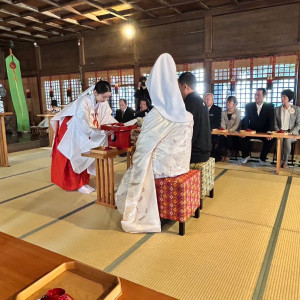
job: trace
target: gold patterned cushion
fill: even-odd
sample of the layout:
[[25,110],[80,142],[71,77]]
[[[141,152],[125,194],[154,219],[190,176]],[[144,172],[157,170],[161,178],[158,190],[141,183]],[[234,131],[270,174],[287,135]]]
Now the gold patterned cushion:
[[215,168],[215,158],[211,157],[210,157],[208,161],[201,163],[191,163],[190,165],[190,169],[195,169],[200,171],[201,173],[201,199],[203,199],[207,194],[209,192],[214,188]]

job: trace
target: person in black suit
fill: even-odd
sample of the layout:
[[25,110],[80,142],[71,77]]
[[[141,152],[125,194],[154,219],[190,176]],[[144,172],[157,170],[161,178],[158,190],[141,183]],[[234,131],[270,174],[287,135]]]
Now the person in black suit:
[[214,95],[211,93],[206,93],[204,97],[204,100],[208,108],[211,130],[214,129],[219,129],[221,124],[221,119],[222,109],[214,104]]
[[193,131],[192,144],[191,163],[197,163],[206,162],[210,158],[211,146],[211,132],[208,113],[207,107],[205,103],[195,90],[196,86],[196,79],[194,75],[190,72],[186,72],[181,74],[178,80],[179,88],[183,98],[185,104],[186,110],[192,114],[194,119]]
[[[214,95],[211,93],[206,93],[204,97],[204,100],[208,108],[209,113],[209,117],[211,130],[214,129],[219,129],[221,125],[221,119],[222,109],[214,104]],[[221,154],[219,148],[219,139],[220,137],[216,135],[212,135],[212,139],[211,144],[212,142],[212,147],[211,156],[215,158],[216,162],[221,160]]]
[[133,119],[135,119],[135,111],[131,108],[127,106],[127,101],[124,99],[120,99],[119,102],[120,109],[117,109],[115,118],[118,122],[123,123],[125,123]]
[[[251,129],[261,133],[265,133],[274,130],[274,105],[271,103],[264,102],[265,97],[267,93],[265,88],[257,88],[255,95],[255,102],[248,103],[245,107],[245,116],[242,121],[242,129]],[[275,140],[271,138],[256,138],[263,141],[263,147],[260,155],[259,164],[261,165],[265,165],[267,156]],[[246,163],[250,159],[249,152],[249,143],[250,137],[246,137],[242,139],[241,147],[242,145],[242,155],[243,159],[242,163]]]

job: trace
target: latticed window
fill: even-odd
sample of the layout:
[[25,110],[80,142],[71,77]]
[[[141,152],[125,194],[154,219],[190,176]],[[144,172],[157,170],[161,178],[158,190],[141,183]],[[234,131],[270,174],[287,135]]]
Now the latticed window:
[[[63,80],[62,83],[63,102],[64,105],[68,104],[71,100],[72,101],[76,100],[81,93],[82,89],[81,88],[81,83],[79,79],[73,79],[75,78],[71,79]],[[71,96],[68,96],[68,90],[71,91]]]
[[[61,98],[60,85],[60,81],[58,80],[52,80],[54,81],[46,80],[48,81],[44,81],[44,87],[46,103],[46,108],[47,110],[51,110],[52,108],[51,104],[51,100],[57,100],[57,105],[60,106],[61,106]],[[50,87],[52,88],[53,92],[53,96],[51,99],[50,94]]]
[[135,93],[134,84],[134,73],[133,69],[122,69],[120,70],[111,70],[95,72],[89,72],[85,74],[88,86],[92,85],[99,81],[100,79],[108,81],[111,85],[112,89],[112,95],[109,103],[113,112],[113,115],[115,115],[116,111],[119,107],[119,99],[126,99],[128,106],[134,108],[135,106],[134,91]]
[[[203,97],[204,91],[204,68],[203,63],[190,63],[188,64],[178,64],[176,65],[177,73],[177,79],[184,72],[188,71],[194,74],[197,80],[196,91],[201,95],[199,96]],[[140,71],[142,75],[148,78],[150,74],[152,67],[141,67]]]
[[3,102],[1,96],[0,97],[0,113],[4,113],[4,107]]
[[[214,86],[215,104],[225,109],[227,97],[233,95],[237,97],[238,103],[238,107],[244,116],[245,106],[247,103],[255,101],[255,93],[257,88],[267,88],[267,84],[268,80],[272,82],[272,89],[267,90],[267,95],[264,101],[271,102],[276,106],[281,105],[281,91],[288,88],[295,91],[296,83],[296,71],[298,59],[296,55],[289,55],[291,56],[263,57],[237,60],[214,62],[212,64],[212,82]],[[233,82],[235,88],[230,88]]]

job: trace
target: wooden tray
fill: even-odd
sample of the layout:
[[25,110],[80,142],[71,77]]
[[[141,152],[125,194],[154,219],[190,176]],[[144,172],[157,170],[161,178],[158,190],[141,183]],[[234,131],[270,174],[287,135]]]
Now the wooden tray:
[[117,299],[122,294],[120,281],[118,277],[104,272],[100,270],[76,261],[72,261],[64,263],[38,280],[34,283],[25,289],[16,296],[16,300],[36,300],[42,297],[49,290],[55,288],[62,288],[71,296],[76,300],[97,300],[112,300]]
[[110,154],[112,152],[116,152],[119,150],[115,147],[107,147],[99,146],[101,147],[92,148],[90,151],[90,153],[101,154],[107,154],[109,150]]

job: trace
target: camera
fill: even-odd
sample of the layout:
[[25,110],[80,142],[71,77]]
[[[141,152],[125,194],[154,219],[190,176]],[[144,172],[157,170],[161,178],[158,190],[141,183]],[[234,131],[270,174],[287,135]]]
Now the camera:
[[145,82],[142,82],[141,84],[142,86],[146,86]]

